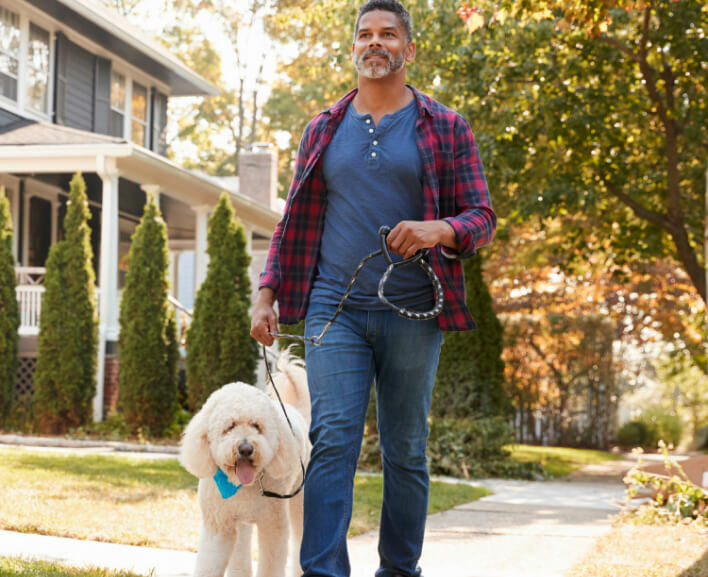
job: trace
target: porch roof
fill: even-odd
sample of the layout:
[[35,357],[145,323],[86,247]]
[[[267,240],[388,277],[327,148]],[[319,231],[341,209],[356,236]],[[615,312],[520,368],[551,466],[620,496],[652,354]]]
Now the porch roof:
[[221,193],[225,191],[229,193],[238,217],[260,234],[270,237],[281,217],[279,213],[259,203],[246,194],[226,189],[221,182],[206,175],[186,169],[163,157],[124,139],[88,132],[53,124],[31,121],[18,117],[17,121],[0,127],[0,173],[23,174],[72,173],[77,172],[105,174],[117,171],[122,177],[142,185],[158,185],[162,192],[191,206],[215,206]]

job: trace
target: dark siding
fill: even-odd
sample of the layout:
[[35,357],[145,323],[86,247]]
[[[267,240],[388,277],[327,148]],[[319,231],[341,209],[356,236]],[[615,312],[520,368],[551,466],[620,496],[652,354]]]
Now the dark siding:
[[6,129],[10,129],[9,127],[15,128],[25,124],[29,124],[33,122],[29,120],[1,108],[0,109],[0,134]]
[[110,134],[110,119],[111,115],[110,102],[111,78],[111,61],[97,56],[96,61],[95,89],[94,90],[95,97],[94,120],[94,127],[92,131],[103,134]]
[[57,79],[56,122],[63,125],[92,132],[94,124],[94,110],[95,56],[71,42],[62,35],[58,35]]
[[75,128],[89,131],[93,130],[93,116],[95,61],[95,56],[73,44],[69,44],[66,73],[67,71],[67,78],[65,108],[65,125]]
[[61,125],[65,124],[65,117],[64,113],[66,93],[66,69],[68,50],[68,40],[63,34],[58,33],[56,37],[55,49],[56,53],[55,85],[54,106],[54,122]]

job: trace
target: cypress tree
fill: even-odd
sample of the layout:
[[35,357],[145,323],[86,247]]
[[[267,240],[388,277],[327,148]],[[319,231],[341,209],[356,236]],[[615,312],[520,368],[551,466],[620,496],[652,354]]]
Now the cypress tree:
[[14,257],[12,251],[12,242],[13,230],[9,207],[9,202],[5,195],[5,188],[0,186],[0,423],[5,423],[12,405],[15,385],[18,357],[18,346],[19,310],[16,292],[16,280],[14,266]]
[[474,416],[490,417],[501,414],[506,410],[507,403],[504,387],[504,364],[501,358],[503,347],[503,328],[492,307],[492,300],[482,276],[482,257],[478,254],[466,260],[464,265],[467,299],[467,304],[478,326],[478,330],[458,333],[447,333],[442,348],[434,393],[432,411],[435,416],[460,418]]
[[187,356],[186,360],[188,403],[191,409],[197,410],[212,392],[227,383],[235,381],[254,383],[258,354],[257,342],[250,337],[250,321],[251,285],[248,270],[250,260],[244,228],[235,217],[228,194],[223,193],[209,221],[208,242],[209,265],[206,278],[197,293],[192,323],[187,334]]
[[120,307],[119,370],[119,405],[123,410],[128,426],[134,431],[140,430],[147,434],[159,436],[164,434],[172,422],[177,408],[177,361],[179,356],[176,329],[175,313],[168,300],[169,285],[167,276],[169,264],[167,245],[167,227],[154,200],[151,196],[147,201],[141,221],[132,238],[129,254],[129,267]]
[[97,346],[98,341],[95,290],[95,275],[92,264],[93,253],[90,240],[91,233],[88,222],[90,215],[84,180],[79,172],[72,178],[64,225],[65,239],[52,246],[47,262],[44,281],[45,291],[43,298],[38,345],[38,357],[34,380],[35,388],[35,417],[40,430],[49,433],[62,433],[71,428],[88,424],[92,415],[92,403],[96,390]]

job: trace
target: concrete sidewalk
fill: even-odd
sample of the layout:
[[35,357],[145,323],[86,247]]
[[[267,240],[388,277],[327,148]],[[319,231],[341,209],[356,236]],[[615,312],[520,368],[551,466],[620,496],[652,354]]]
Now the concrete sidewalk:
[[[426,577],[562,577],[592,546],[596,539],[611,528],[609,516],[618,511],[624,487],[615,475],[605,482],[531,482],[504,480],[482,480],[468,483],[489,488],[495,494],[429,517],[421,566]],[[29,557],[60,562],[75,566],[89,565],[130,571],[155,577],[191,577],[196,555],[193,553],[0,531],[0,555]],[[349,540],[352,577],[372,577],[378,565],[377,534],[372,532]],[[174,454],[150,453],[151,458],[169,457],[174,459]],[[83,451],[100,452],[102,448],[84,446]],[[120,447],[124,452],[131,447]],[[72,450],[68,447],[54,450]]]
[[[610,528],[609,515],[618,510],[615,501],[622,498],[623,490],[620,485],[580,484],[561,482],[529,482],[498,480],[486,480],[479,484],[494,490],[494,495],[429,517],[421,565],[427,577],[560,577],[591,548],[595,540]],[[195,557],[193,553],[0,531],[0,556],[16,555],[61,562],[76,566],[90,565],[130,571],[155,577],[191,577]],[[377,534],[372,532],[349,540],[349,547],[353,577],[372,577],[377,567]]]

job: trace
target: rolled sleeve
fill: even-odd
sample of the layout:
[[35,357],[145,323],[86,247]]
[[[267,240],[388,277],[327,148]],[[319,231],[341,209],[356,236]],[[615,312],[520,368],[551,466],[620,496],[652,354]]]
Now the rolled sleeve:
[[481,159],[471,129],[465,120],[458,115],[455,127],[455,138],[454,143],[455,151],[454,162],[455,180],[454,187],[455,203],[458,210],[456,216],[443,218],[455,231],[458,251],[448,249],[442,253],[448,258],[467,258],[474,255],[480,247],[492,241],[496,227],[497,219],[493,210]]

